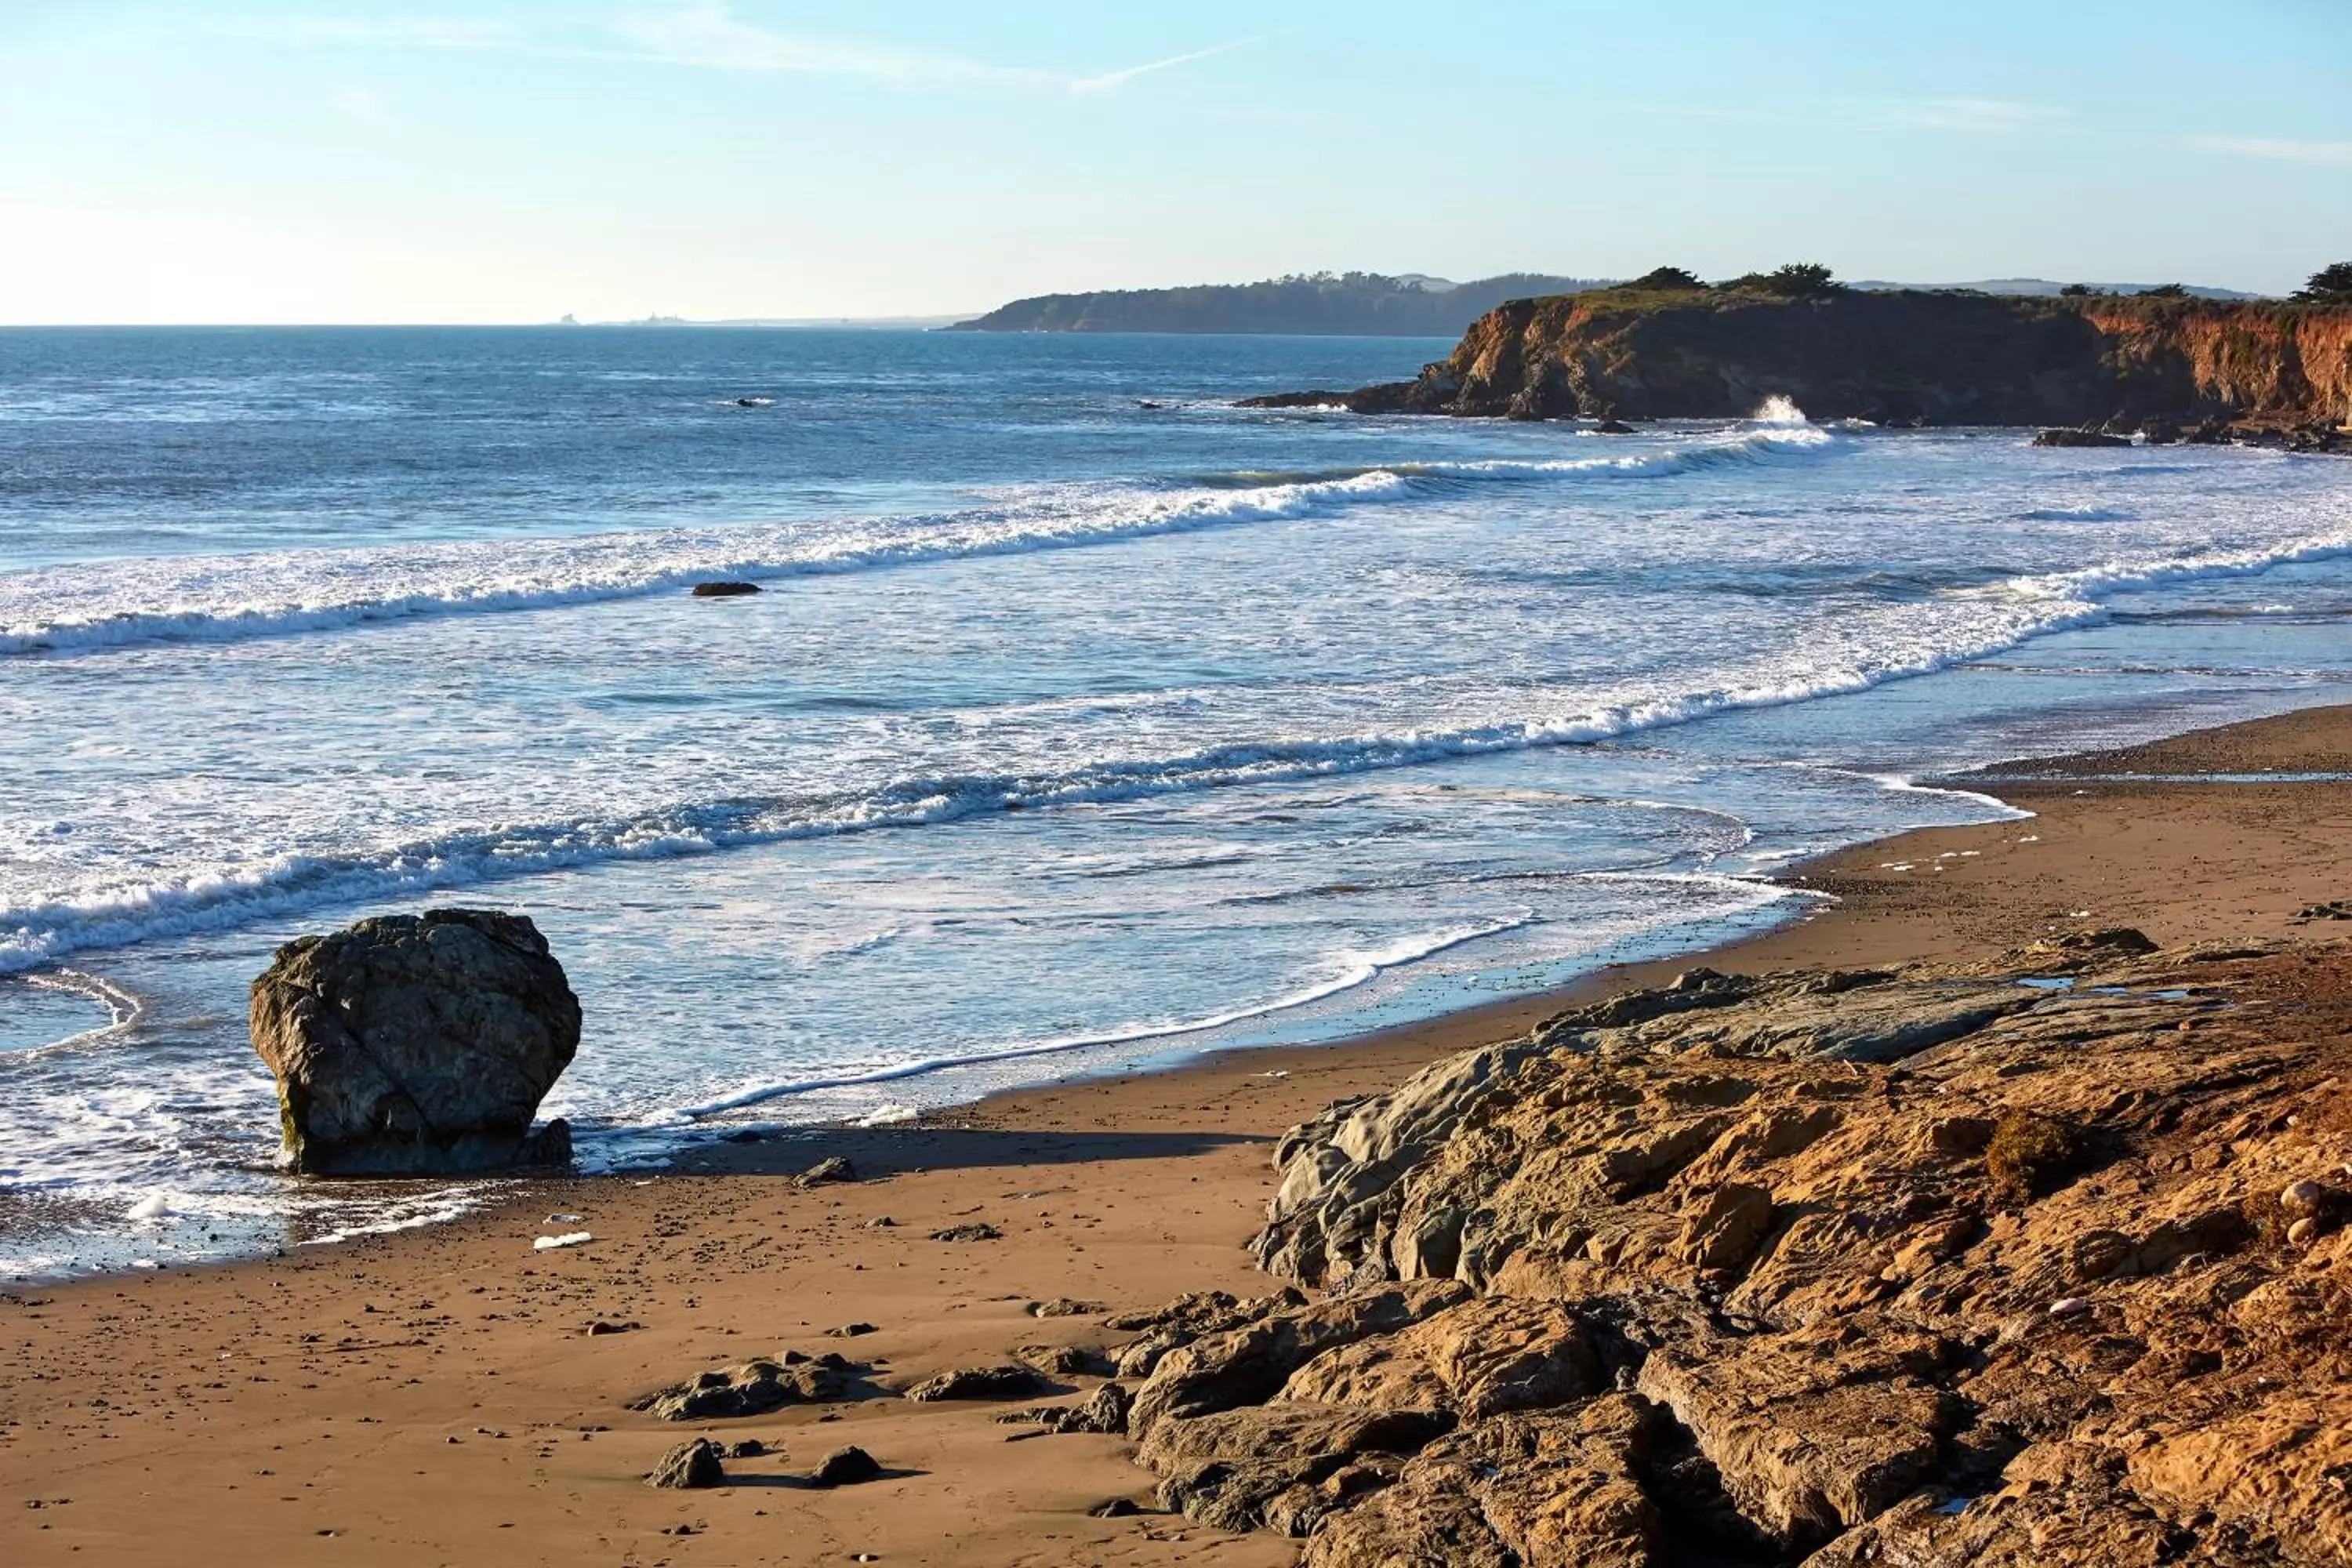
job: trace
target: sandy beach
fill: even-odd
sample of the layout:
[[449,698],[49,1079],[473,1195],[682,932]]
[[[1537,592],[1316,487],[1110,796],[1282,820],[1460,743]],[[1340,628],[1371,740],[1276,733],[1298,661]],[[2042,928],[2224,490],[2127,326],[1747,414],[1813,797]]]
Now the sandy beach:
[[[1006,1096],[914,1125],[739,1144],[693,1171],[525,1183],[464,1221],[234,1266],[139,1275],[0,1296],[0,1557],[11,1563],[1289,1563],[1293,1548],[1272,1536],[1230,1537],[1161,1513],[1094,1519],[1095,1504],[1151,1495],[1125,1440],[998,1425],[988,1403],[915,1404],[889,1394],[947,1367],[1003,1361],[1015,1347],[1106,1343],[1101,1313],[1034,1317],[1031,1305],[1066,1298],[1120,1311],[1194,1289],[1268,1290],[1242,1249],[1269,1195],[1271,1141],[1334,1099],[1384,1089],[1443,1053],[1517,1034],[1572,999],[1698,964],[1740,972],[1990,955],[2084,925],[2137,927],[2166,946],[2322,937],[2345,928],[2297,921],[2297,910],[2340,896],[2352,839],[2352,782],[2199,782],[2198,774],[2333,773],[2352,765],[2352,709],[2336,707],[2201,732],[2141,748],[2003,767],[1993,781],[1963,781],[2033,816],[1885,839],[1796,869],[1790,882],[1823,897],[1782,929],[1711,953],[1608,972],[1570,994],[1520,1000],[1334,1046],[1231,1054],[1157,1076],[1082,1081]],[[866,1366],[861,1396],[728,1423],[661,1423],[629,1401],[703,1370],[788,1351],[843,1353]],[[730,1462],[724,1489],[657,1492],[642,1480],[667,1448],[707,1426],[729,1443],[756,1437],[768,1454]],[[825,1452],[850,1443],[881,1462],[881,1479],[824,1491],[800,1479]],[[791,1177],[828,1155],[850,1159],[861,1180],[803,1189]],[[579,1229],[593,1242],[536,1252],[534,1237]],[[1002,1233],[992,1240],[933,1239],[978,1222]]]

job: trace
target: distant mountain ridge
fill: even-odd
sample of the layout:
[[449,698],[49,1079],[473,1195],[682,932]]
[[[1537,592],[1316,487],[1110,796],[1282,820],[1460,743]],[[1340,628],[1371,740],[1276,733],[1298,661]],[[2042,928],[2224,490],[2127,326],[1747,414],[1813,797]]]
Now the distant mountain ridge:
[[1360,272],[1326,272],[1241,284],[1049,294],[1017,300],[948,331],[1007,332],[1148,332],[1454,337],[1505,300],[1571,292],[1593,286],[1595,280],[1517,272],[1457,284],[1420,275],[1402,277]]

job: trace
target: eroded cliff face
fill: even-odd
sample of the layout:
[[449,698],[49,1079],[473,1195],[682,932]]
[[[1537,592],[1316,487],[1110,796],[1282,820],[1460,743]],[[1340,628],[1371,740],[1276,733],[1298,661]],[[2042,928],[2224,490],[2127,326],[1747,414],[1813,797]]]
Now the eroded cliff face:
[[1450,357],[1427,366],[1418,380],[1347,395],[1349,407],[1511,417],[1744,417],[1773,395],[1790,397],[1813,417],[1964,425],[2076,425],[2116,418],[2249,419],[2283,426],[2352,425],[2352,307],[2147,297],[2053,299],[1934,293],[1845,291],[1801,300],[1702,291],[1659,293],[1600,290],[1507,302],[1475,321]]

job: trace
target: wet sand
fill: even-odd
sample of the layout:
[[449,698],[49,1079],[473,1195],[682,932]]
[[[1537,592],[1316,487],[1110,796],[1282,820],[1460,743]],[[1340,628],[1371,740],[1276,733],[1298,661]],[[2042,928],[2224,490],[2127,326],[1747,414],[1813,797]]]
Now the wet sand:
[[[0,1297],[0,1560],[11,1563],[1283,1563],[1294,1553],[1271,1537],[1231,1538],[1161,1514],[1097,1521],[1085,1510],[1110,1497],[1150,1498],[1123,1440],[997,1426],[988,1403],[908,1404],[893,1392],[944,1367],[1001,1363],[1016,1345],[1115,1342],[1096,1316],[1034,1319],[1026,1304],[1065,1296],[1130,1309],[1192,1289],[1265,1290],[1241,1248],[1269,1195],[1272,1139],[1334,1098],[1384,1089],[1435,1056],[1517,1033],[1575,997],[1683,970],[1852,966],[2008,951],[2055,929],[2134,924],[2169,946],[2343,934],[2342,923],[2296,923],[2304,908],[2352,894],[2352,783],[2110,782],[2117,774],[2346,771],[2352,766],[2352,709],[2328,709],[2202,732],[2144,748],[2004,768],[1986,789],[2033,818],[1905,835],[1797,868],[1790,885],[1828,896],[1787,927],[1704,955],[1612,971],[1569,993],[1488,1006],[1333,1046],[1234,1052],[1166,1073],[1026,1090],[908,1126],[735,1144],[688,1172],[520,1183],[488,1210],[454,1224],[234,1266],[150,1273]],[[625,1408],[631,1398],[699,1371],[791,1349],[867,1363],[867,1396],[729,1422],[666,1424]],[[641,1481],[667,1447],[700,1431],[782,1451],[730,1463],[725,1489],[656,1492]],[[828,1449],[854,1442],[882,1462],[883,1479],[825,1492],[798,1479]],[[837,1152],[865,1179],[803,1191],[789,1175]],[[981,1220],[1002,1230],[997,1240],[935,1241],[930,1233]],[[538,1253],[535,1236],[586,1229],[586,1246]],[[856,1321],[876,1330],[850,1340],[824,1332]]]

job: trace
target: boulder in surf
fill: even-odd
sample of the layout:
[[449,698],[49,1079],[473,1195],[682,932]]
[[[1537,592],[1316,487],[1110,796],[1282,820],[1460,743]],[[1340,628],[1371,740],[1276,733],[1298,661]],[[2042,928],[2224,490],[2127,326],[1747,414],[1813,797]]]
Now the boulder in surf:
[[283,946],[250,989],[249,1026],[253,1046],[277,1079],[285,1162],[299,1173],[337,1175],[410,1175],[449,1173],[569,1161],[569,1128],[561,1119],[534,1132],[537,1106],[577,1052],[582,1023],[581,1006],[542,935],[529,918],[490,910],[442,910],[362,921],[330,935],[303,937]]

